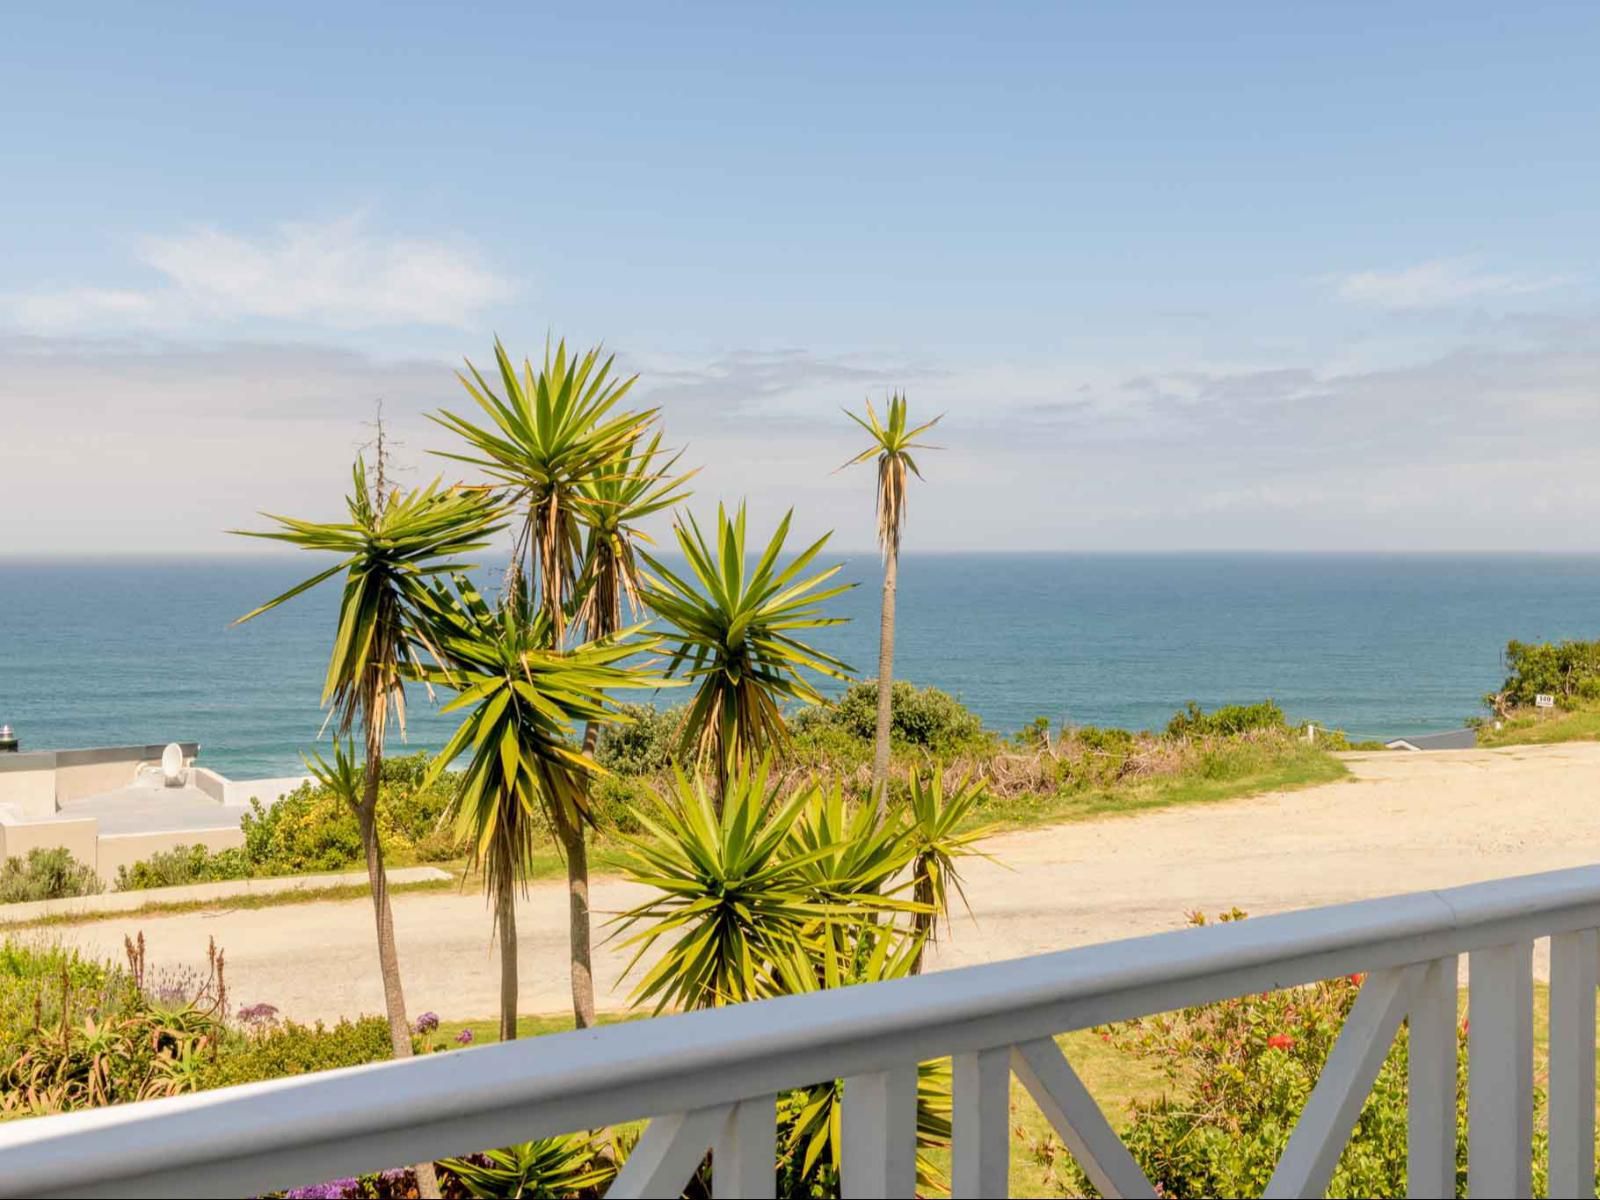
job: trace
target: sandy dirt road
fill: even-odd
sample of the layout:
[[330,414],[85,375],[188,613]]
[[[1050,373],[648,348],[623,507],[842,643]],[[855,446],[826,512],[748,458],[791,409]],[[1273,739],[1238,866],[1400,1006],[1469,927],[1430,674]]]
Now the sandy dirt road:
[[[1180,927],[1190,909],[1214,912],[1236,905],[1256,915],[1591,863],[1600,860],[1600,743],[1548,747],[1351,756],[1352,779],[1292,792],[1004,834],[984,844],[998,862],[972,861],[966,868],[973,917],[958,916],[952,935],[936,949],[934,964],[941,968],[1002,959]],[[152,964],[202,963],[209,937],[225,949],[232,994],[238,1004],[268,1001],[299,1020],[326,1019],[381,1010],[370,904],[364,899],[140,918],[124,916],[44,932],[92,953],[120,958],[124,934],[144,931]],[[409,1010],[463,1018],[490,1016],[497,1005],[497,955],[489,939],[488,911],[477,895],[425,893],[395,896],[395,915]],[[519,908],[523,1012],[554,1013],[567,1009],[565,889],[553,882],[536,886]],[[626,954],[613,944],[598,949],[596,975],[602,1008],[623,1008],[629,985],[619,980]],[[593,887],[596,912],[615,912],[638,900],[642,889],[603,879]]]

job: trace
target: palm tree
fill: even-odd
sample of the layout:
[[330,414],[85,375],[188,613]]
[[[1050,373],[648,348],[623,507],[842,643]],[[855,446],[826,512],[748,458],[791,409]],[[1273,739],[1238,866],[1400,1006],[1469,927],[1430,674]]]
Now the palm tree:
[[[445,410],[432,419],[463,438],[472,453],[443,455],[482,468],[510,508],[521,516],[507,578],[507,591],[513,591],[521,574],[537,582],[541,609],[547,614],[550,645],[559,649],[566,631],[567,605],[575,587],[583,550],[581,514],[587,502],[585,490],[600,486],[654,418],[655,411],[613,413],[638,378],[612,379],[613,357],[601,361],[598,347],[570,358],[563,340],[552,355],[548,342],[540,370],[525,358],[520,375],[498,338],[494,350],[504,396],[500,396],[472,363],[458,377],[489,422],[482,425]],[[576,1019],[581,1028],[594,1022],[587,856],[582,823],[567,824],[567,808],[559,805],[552,813],[568,874],[571,975]]]
[[423,672],[427,681],[446,685],[459,694],[441,710],[468,714],[429,769],[429,783],[462,754],[469,755],[452,808],[459,832],[469,840],[473,865],[482,870],[486,892],[492,897],[501,953],[501,1039],[513,1039],[517,1032],[518,963],[514,893],[517,881],[523,880],[545,824],[577,826],[590,819],[587,779],[601,769],[570,742],[577,723],[614,715],[607,691],[621,687],[655,687],[664,682],[641,667],[621,666],[622,661],[655,646],[655,640],[631,638],[636,630],[562,651],[552,649],[550,614],[534,602],[530,580],[518,579],[497,608],[488,605],[465,577],[456,577],[454,593],[440,583],[433,588],[432,637],[440,665]]
[[518,572],[525,557],[528,577],[537,579],[541,606],[549,615],[555,646],[565,634],[565,604],[575,583],[583,543],[578,516],[581,487],[634,442],[655,416],[655,410],[611,415],[637,378],[612,379],[613,357],[600,361],[599,347],[570,358],[563,340],[552,355],[547,343],[543,366],[538,372],[526,358],[520,376],[498,338],[494,353],[506,396],[500,397],[471,362],[458,378],[491,423],[481,426],[445,409],[431,418],[469,443],[473,454],[437,453],[481,468],[521,520],[513,547],[512,570]]
[[866,419],[846,410],[846,414],[870,434],[873,443],[843,465],[847,467],[876,457],[878,469],[876,499],[878,540],[884,556],[884,576],[881,605],[877,712],[872,782],[880,822],[886,810],[890,752],[895,606],[900,542],[906,507],[908,471],[922,478],[910,450],[928,447],[914,439],[937,424],[941,416],[914,428],[908,428],[907,400],[902,392],[889,397],[887,421],[881,423],[869,399]]
[[807,670],[837,679],[847,678],[848,665],[795,639],[795,632],[842,623],[846,618],[820,616],[820,604],[854,587],[853,583],[818,590],[841,569],[837,565],[804,579],[799,577],[826,544],[826,534],[780,569],[778,565],[793,514],[786,514],[752,570],[746,560],[746,510],[742,503],[732,520],[719,504],[714,544],[708,542],[692,516],[674,523],[675,537],[695,582],[684,579],[646,552],[639,552],[653,574],[645,574],[641,597],[671,628],[663,637],[672,650],[667,672],[699,683],[680,736],[680,754],[712,768],[720,796],[738,761],[752,762],[787,745],[790,737],[779,703],[782,699],[821,704],[823,698],[802,672]]
[[[394,1056],[404,1059],[412,1049],[376,817],[386,737],[391,711],[404,733],[406,675],[417,667],[417,645],[426,641],[416,615],[430,604],[429,579],[467,566],[456,558],[483,548],[496,531],[494,506],[483,494],[442,488],[438,481],[405,494],[369,486],[364,461],[358,458],[353,469],[353,492],[347,499],[348,522],[317,523],[263,513],[283,528],[266,532],[234,531],[339,555],[340,561],[238,619],[247,622],[343,572],[344,586],[337,629],[321,696],[339,735],[349,735],[359,725],[364,740],[365,762],[359,790],[356,786],[353,757],[342,767],[340,792],[355,812],[363,845],[375,916],[379,961]],[[419,1166],[419,1184],[437,1196],[431,1163]]]
[[[642,610],[635,543],[651,541],[637,523],[683,500],[688,494],[685,485],[694,472],[674,477],[670,474],[678,459],[676,454],[657,467],[661,436],[658,431],[646,444],[636,439],[580,484],[580,518],[585,530],[585,550],[578,585],[575,621],[591,641],[615,637],[623,628],[624,608],[635,618]],[[588,887],[587,832],[582,822],[561,822],[557,827],[568,868],[571,980],[576,1027],[592,1027],[596,1019],[592,964],[592,923]],[[592,758],[597,747],[601,723],[592,719],[585,726],[583,752]]]

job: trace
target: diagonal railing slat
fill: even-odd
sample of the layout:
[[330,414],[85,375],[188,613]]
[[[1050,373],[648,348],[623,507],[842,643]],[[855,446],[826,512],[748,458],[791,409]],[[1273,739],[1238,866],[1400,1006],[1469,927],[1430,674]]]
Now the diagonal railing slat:
[[1371,974],[1362,985],[1361,990],[1264,1193],[1265,1200],[1286,1200],[1293,1197],[1323,1195],[1362,1107],[1394,1039],[1418,983],[1427,969],[1425,963]]
[[[844,1165],[848,1190],[868,1195],[902,1187],[911,1158],[906,1131],[915,1129],[915,1063],[1015,1048],[1026,1064],[1060,1033],[1362,971],[1376,973],[1471,956],[1470,1157],[1474,1195],[1526,1194],[1531,1167],[1531,941],[1600,929],[1600,867],[1586,867],[1178,931],[878,984],[814,993],[110,1108],[0,1124],[0,1196],[193,1196],[257,1194],[438,1157],[667,1114],[715,1113],[695,1155],[725,1139],[732,1106],[829,1080],[844,1079],[848,1122]],[[1415,1004],[1419,1051],[1411,1079],[1429,1083],[1411,1102],[1425,1122],[1412,1147],[1412,1186],[1444,1182],[1445,1069],[1454,1023],[1441,965]],[[1583,1121],[1552,1112],[1569,1172],[1581,1177],[1585,1163]],[[995,1179],[993,1127],[980,1118],[972,1177],[983,1190]],[[1587,1086],[1558,1074],[1563,1106]],[[1561,1029],[1582,1018],[1582,986],[1577,986],[1575,1008],[1558,1022]]]
[[1155,1190],[1107,1121],[1098,1105],[1052,1039],[1040,1039],[1015,1045],[1012,1054],[1013,1069],[1090,1180],[1103,1196],[1155,1198]]

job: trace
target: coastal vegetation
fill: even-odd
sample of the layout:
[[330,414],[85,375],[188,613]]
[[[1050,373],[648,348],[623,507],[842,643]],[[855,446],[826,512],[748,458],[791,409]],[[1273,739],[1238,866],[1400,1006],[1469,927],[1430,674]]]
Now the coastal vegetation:
[[[1600,739],[1600,641],[1569,640],[1556,643],[1533,643],[1511,640],[1504,653],[1507,675],[1499,689],[1484,696],[1484,704],[1493,715],[1468,722],[1477,728],[1479,746],[1534,745]],[[1550,705],[1541,708],[1537,702],[1540,696],[1549,697]]]

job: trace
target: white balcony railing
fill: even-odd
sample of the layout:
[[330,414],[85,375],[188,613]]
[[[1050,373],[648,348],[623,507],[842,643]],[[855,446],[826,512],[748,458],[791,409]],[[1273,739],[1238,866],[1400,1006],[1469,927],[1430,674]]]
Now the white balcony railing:
[[615,1196],[675,1196],[710,1148],[719,1195],[773,1195],[776,1093],[834,1078],[844,1078],[844,1191],[849,1197],[912,1195],[916,1064],[954,1056],[954,1195],[1005,1196],[1009,1153],[1008,1088],[1015,1072],[1103,1194],[1148,1197],[1153,1191],[1052,1038],[1069,1030],[1357,972],[1368,977],[1267,1189],[1272,1196],[1321,1196],[1399,1023],[1409,1016],[1409,1195],[1444,1197],[1454,1194],[1457,978],[1460,955],[1470,961],[1469,1187],[1472,1197],[1529,1195],[1533,1111],[1532,960],[1535,939],[1550,937],[1549,1194],[1594,1196],[1596,963],[1600,963],[1600,867],[1589,867],[1204,927],[885,983],[651,1020],[0,1126],[0,1196],[241,1196],[620,1122],[653,1117],[610,1192]]

